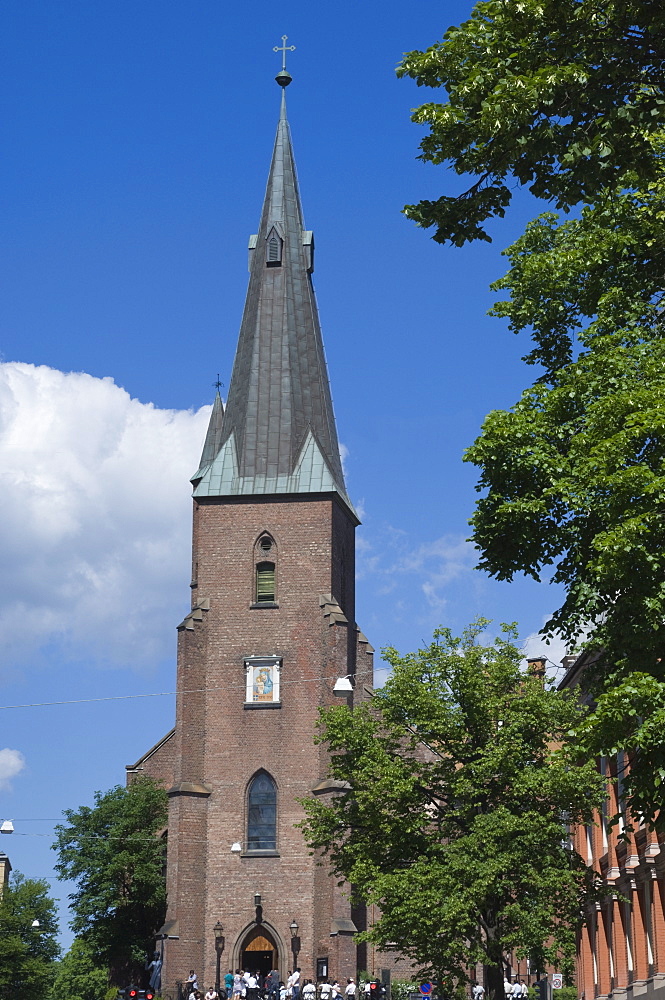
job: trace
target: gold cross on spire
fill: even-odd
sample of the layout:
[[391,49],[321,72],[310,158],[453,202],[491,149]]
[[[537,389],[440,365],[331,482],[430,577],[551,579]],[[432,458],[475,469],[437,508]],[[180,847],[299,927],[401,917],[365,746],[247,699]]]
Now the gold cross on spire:
[[296,45],[287,46],[286,43],[288,36],[283,34],[282,39],[282,46],[277,46],[273,47],[273,51],[277,52],[282,51],[282,72],[286,72],[286,55],[287,51],[293,51],[296,49]]

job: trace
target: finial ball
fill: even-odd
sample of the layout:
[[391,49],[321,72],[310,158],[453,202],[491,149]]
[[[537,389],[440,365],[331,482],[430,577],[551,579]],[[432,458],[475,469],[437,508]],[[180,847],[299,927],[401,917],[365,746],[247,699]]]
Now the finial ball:
[[287,87],[292,81],[292,76],[284,69],[282,69],[275,78],[276,82],[283,88]]

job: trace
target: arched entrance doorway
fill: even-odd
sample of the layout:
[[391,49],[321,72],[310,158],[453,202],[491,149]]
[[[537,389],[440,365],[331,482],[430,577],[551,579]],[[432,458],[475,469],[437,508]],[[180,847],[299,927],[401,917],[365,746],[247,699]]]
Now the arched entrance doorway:
[[265,976],[273,969],[278,968],[278,956],[277,947],[271,934],[265,927],[261,926],[251,930],[244,941],[241,950],[241,960],[242,968],[251,972],[258,972]]

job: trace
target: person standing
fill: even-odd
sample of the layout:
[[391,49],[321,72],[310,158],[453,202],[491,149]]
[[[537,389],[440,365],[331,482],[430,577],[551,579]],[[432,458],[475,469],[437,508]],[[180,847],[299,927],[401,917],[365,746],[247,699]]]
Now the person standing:
[[278,970],[272,969],[267,978],[266,986],[268,994],[269,1000],[278,1000],[280,983]]
[[258,984],[258,980],[256,974],[254,972],[250,973],[246,982],[247,1000],[258,1000],[259,989]]
[[294,970],[292,977],[292,981],[291,985],[292,989],[292,993],[291,993],[293,1000],[298,1000],[300,993],[300,983],[301,971],[299,967]]
[[232,971],[229,969],[224,978],[224,983],[226,994],[227,1000],[232,1000],[234,983],[234,976]]
[[316,994],[316,988],[310,979],[306,980],[301,992],[302,992],[302,1000],[315,1000]]
[[331,1000],[332,988],[327,979],[324,979],[320,985],[320,1000]]
[[356,986],[355,982],[353,978],[347,979],[347,984],[344,991],[344,996],[350,1000],[354,1000],[356,993]]

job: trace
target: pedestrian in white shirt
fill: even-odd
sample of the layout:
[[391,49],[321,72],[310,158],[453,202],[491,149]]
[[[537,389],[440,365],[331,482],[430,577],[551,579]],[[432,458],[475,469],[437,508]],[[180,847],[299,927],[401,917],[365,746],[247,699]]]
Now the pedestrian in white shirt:
[[258,1000],[259,989],[258,980],[255,974],[251,972],[247,980],[246,990],[247,1000]]
[[356,985],[353,978],[348,978],[346,986],[344,992],[345,997],[350,998],[355,998],[356,992]]

